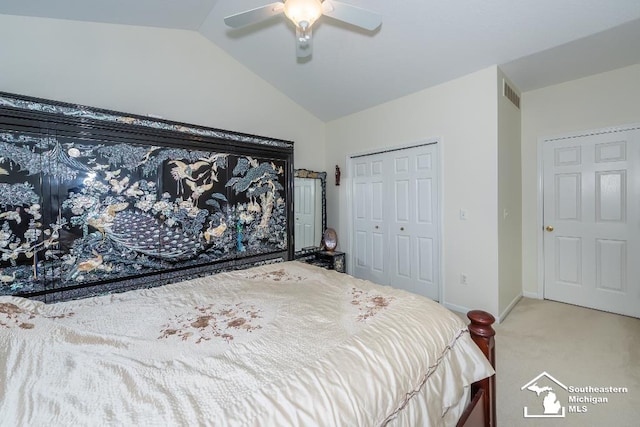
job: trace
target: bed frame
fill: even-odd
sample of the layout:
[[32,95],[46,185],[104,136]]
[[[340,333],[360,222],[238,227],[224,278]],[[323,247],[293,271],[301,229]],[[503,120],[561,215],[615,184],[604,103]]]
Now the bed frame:
[[[0,153],[4,166],[11,165],[12,175],[2,167],[0,174],[9,175],[9,182],[0,183],[0,217],[5,235],[10,231],[15,244],[0,247],[3,258],[0,262],[0,294],[11,294],[51,302],[143,287],[155,286],[226,270],[240,269],[262,264],[294,259],[293,222],[293,154],[293,142],[130,114],[0,92]],[[63,197],[79,190],[63,183],[70,181],[63,171],[88,177],[102,171],[96,162],[106,163],[107,155],[99,153],[91,160],[96,168],[77,162],[93,150],[93,140],[123,147],[147,149],[146,155],[140,158],[146,162],[164,150],[173,153],[156,160],[159,172],[156,181],[160,190],[164,187],[177,168],[169,169],[166,164],[194,166],[220,155],[248,159],[228,173],[226,191],[224,186],[212,197],[209,223],[222,224],[225,220],[232,225],[224,230],[225,244],[218,249],[207,246],[194,256],[157,261],[158,266],[141,273],[122,273],[110,279],[104,267],[108,261],[116,265],[117,257],[107,258],[107,252],[101,253],[106,231],[88,221],[75,227],[76,234],[71,255],[50,255],[46,249],[62,247],[62,233],[75,230],[65,222],[59,222],[64,210]],[[249,197],[240,181],[248,181],[252,167],[273,177],[268,185],[281,187],[273,198],[282,197],[285,207],[270,222],[269,235],[282,234],[281,238],[259,241],[243,240],[240,224],[236,230],[239,214],[255,203],[256,196]],[[470,402],[457,425],[496,427],[495,375],[472,384]],[[470,335],[495,369],[494,316],[483,311],[475,310],[468,313]],[[133,202],[112,204],[101,214],[116,217]],[[64,272],[73,260],[87,273]],[[213,184],[213,180],[199,183],[193,174],[187,176],[193,190],[196,184]],[[77,243],[93,236],[94,247],[85,248]],[[231,170],[237,160],[226,164],[209,165]],[[116,163],[126,164],[126,157],[115,153]],[[31,241],[27,229],[20,229],[19,224],[31,224]],[[254,228],[246,222],[244,240]],[[122,179],[110,179],[106,183],[121,184]],[[167,218],[158,214],[156,225]],[[64,144],[69,155],[60,150]],[[199,199],[190,196],[196,206]],[[221,208],[216,200],[226,202]],[[132,187],[128,191],[142,191]]]
[[[496,397],[495,374],[489,377],[472,384],[471,389],[471,401],[463,413],[457,425],[459,427],[496,427]],[[472,339],[485,355],[495,370],[495,331],[492,326],[495,321],[495,317],[485,311],[477,310],[473,310],[466,314],[470,321],[469,328]]]

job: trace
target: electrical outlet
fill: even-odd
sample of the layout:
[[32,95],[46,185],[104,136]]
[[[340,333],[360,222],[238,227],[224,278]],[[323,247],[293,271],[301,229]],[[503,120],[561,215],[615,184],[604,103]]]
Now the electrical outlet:
[[461,273],[460,276],[460,283],[463,285],[468,285],[468,277],[465,273]]

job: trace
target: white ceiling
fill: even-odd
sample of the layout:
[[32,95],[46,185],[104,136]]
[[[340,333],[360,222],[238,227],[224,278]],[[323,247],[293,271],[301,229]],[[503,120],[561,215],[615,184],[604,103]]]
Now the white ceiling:
[[640,62],[640,0],[340,0],[345,3],[375,11],[382,15],[383,25],[371,34],[323,16],[314,26],[313,58],[305,61],[296,60],[293,25],[280,16],[263,23],[237,30],[228,29],[222,21],[225,16],[267,4],[275,0],[35,0],[0,0],[0,14],[8,14],[183,29],[198,31],[203,35],[321,120],[328,121],[496,64],[500,65],[518,88],[525,91]]

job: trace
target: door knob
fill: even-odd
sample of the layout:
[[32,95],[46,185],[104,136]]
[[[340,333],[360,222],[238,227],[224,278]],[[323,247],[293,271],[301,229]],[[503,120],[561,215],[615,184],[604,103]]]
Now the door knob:
[[379,229],[379,226],[377,225],[376,224],[375,229]]
[[554,227],[550,225],[549,225],[547,226],[546,227],[546,231],[550,232],[554,231]]
[[403,231],[404,231],[404,227],[400,227],[400,230]]

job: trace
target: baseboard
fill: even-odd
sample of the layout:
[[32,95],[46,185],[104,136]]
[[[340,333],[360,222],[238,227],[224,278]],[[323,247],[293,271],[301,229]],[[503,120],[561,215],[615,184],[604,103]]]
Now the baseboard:
[[[519,302],[523,295],[517,295],[507,307],[499,316],[495,316],[497,324],[501,323],[515,306]],[[454,304],[445,302],[441,304],[448,309],[455,312],[459,313],[464,314],[468,313],[472,309]]]
[[[442,303],[443,306],[452,311],[462,314],[466,318],[466,314],[470,311],[478,308],[470,308],[449,303],[444,302],[446,303]],[[522,296],[518,296],[517,300],[511,303],[507,309],[504,315],[500,316],[494,316],[496,320],[496,323],[500,323],[504,317],[513,307]],[[467,322],[468,324],[468,319]]]
[[523,296],[527,298],[536,299],[542,299],[538,294],[537,292],[523,291]]
[[523,296],[522,293],[521,295],[517,295],[501,314],[500,312],[500,316],[496,319],[497,323],[501,323],[506,318],[509,313],[515,306],[520,300]]
[[[499,316],[496,316],[496,323],[501,323],[520,300],[523,296],[538,299],[537,294],[523,292],[523,293],[516,296],[506,308],[506,309],[501,312]],[[455,312],[459,313],[464,314],[468,313],[472,309],[454,304],[446,302],[441,304],[448,309]],[[529,293],[532,296],[528,296]]]
[[472,309],[465,307],[445,302],[441,304],[448,309],[452,311],[454,311],[465,315]]

